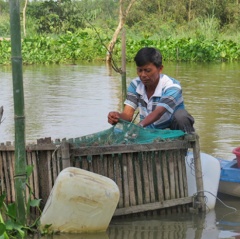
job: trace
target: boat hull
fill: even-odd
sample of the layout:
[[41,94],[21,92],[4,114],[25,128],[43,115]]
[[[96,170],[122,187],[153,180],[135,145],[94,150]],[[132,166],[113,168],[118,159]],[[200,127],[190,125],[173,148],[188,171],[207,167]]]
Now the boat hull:
[[221,193],[227,194],[232,196],[239,197],[240,197],[240,183],[229,182],[225,181],[220,181],[219,186],[219,190],[217,190]]
[[221,166],[221,172],[219,186],[218,192],[226,194],[233,196],[240,197],[240,168],[238,168],[237,164],[237,160],[235,159],[231,161],[219,159]]

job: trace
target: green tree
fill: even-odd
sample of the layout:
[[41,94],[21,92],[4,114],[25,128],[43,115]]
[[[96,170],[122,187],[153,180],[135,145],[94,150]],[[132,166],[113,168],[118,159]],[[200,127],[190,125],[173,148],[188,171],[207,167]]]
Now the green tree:
[[66,33],[68,30],[73,32],[77,30],[76,29],[85,27],[85,21],[83,17],[79,12],[78,2],[72,2],[69,0],[63,0],[58,2],[51,0],[49,1],[39,2],[33,3],[29,6],[28,10],[28,14],[36,19],[38,27],[37,30],[40,33],[56,33],[54,34]]

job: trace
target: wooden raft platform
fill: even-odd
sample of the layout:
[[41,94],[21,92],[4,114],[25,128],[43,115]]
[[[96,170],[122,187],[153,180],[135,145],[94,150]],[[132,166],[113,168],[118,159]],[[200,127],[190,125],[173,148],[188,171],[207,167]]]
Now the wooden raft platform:
[[[196,172],[201,172],[200,151],[199,147],[198,134],[188,135],[181,139],[148,144],[119,145],[80,147],[74,145],[73,140],[64,140],[53,143],[50,138],[40,139],[36,144],[26,145],[27,156],[26,160],[27,164],[34,166],[34,171],[30,178],[30,184],[36,198],[42,198],[42,207],[44,206],[50,193],[59,172],[63,169],[70,166],[80,168],[109,177],[116,182],[120,191],[120,199],[116,210],[114,216],[153,214],[166,214],[190,211],[188,210],[193,207],[193,198],[188,196],[185,157],[187,150],[192,149],[194,154],[194,159],[197,187],[198,191],[203,191],[202,175]],[[0,193],[6,192],[7,198],[7,202],[13,202],[15,197],[14,184],[14,147],[10,142],[0,145]],[[198,208],[205,212],[205,205],[202,195],[198,195]]]

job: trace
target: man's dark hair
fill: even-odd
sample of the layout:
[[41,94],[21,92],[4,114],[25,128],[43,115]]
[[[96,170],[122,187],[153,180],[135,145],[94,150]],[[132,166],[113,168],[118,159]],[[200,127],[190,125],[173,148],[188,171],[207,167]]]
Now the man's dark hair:
[[136,65],[140,67],[150,63],[152,63],[157,67],[163,66],[162,65],[162,56],[159,50],[155,48],[151,47],[145,47],[139,50],[134,58]]

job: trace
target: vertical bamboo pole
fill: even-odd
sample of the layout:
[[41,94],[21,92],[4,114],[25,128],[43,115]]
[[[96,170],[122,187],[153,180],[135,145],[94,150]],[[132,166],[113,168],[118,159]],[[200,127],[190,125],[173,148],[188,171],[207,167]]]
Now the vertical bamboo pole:
[[204,194],[203,179],[201,162],[200,153],[199,137],[196,133],[195,135],[195,141],[192,142],[193,148],[194,164],[196,180],[196,184],[197,188],[198,198],[200,205],[200,207],[201,211],[205,212],[206,211],[206,207],[204,198]]
[[26,188],[25,184],[26,178],[26,162],[25,139],[25,126],[24,103],[23,78],[22,71],[21,41],[20,13],[20,4],[19,0],[9,0],[10,8],[10,20],[11,34],[12,68],[13,90],[15,122],[15,176],[14,181],[15,185],[16,197],[17,218],[24,226],[26,222],[25,198]]
[[124,27],[122,30],[122,69],[121,73],[122,81],[122,110],[124,107],[124,102],[126,98],[126,35]]

